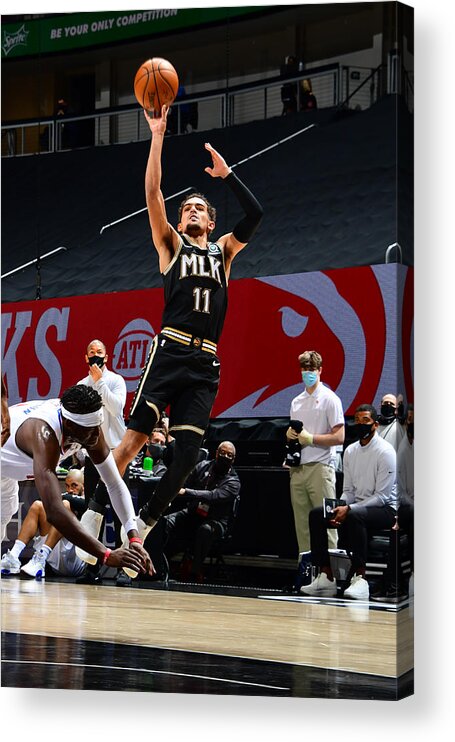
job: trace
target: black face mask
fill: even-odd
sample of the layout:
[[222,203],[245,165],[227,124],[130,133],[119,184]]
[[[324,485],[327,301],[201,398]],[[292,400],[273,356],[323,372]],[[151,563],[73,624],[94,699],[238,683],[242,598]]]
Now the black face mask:
[[153,459],[154,463],[162,459],[166,447],[159,444],[150,443],[147,447],[150,457]]
[[218,474],[223,475],[227,474],[230,469],[232,464],[232,460],[224,457],[218,456],[215,461],[215,470]]
[[373,428],[372,424],[366,423],[362,424],[354,424],[351,429],[355,440],[362,440],[366,438],[373,432]]
[[409,439],[414,440],[414,424],[413,422],[407,424],[407,434]]
[[99,366],[101,368],[105,363],[105,357],[101,357],[96,355],[89,357],[89,365],[91,366],[95,364]]
[[381,413],[382,421],[387,424],[391,422],[395,419],[395,408],[393,404],[386,402],[381,405]]

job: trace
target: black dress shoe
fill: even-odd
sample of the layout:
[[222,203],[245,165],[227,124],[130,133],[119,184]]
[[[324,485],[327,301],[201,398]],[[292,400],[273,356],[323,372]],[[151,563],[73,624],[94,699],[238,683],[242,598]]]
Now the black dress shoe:
[[397,603],[407,598],[407,593],[403,586],[401,585],[390,584],[386,589],[379,590],[376,592],[370,595],[370,599],[376,602],[382,602]]
[[91,571],[86,571],[86,572],[77,578],[76,577],[75,583],[78,584],[96,585],[102,584],[102,580],[99,573],[95,573]]
[[133,582],[132,578],[122,571],[120,571],[116,578],[115,582],[116,586],[125,587],[132,587]]

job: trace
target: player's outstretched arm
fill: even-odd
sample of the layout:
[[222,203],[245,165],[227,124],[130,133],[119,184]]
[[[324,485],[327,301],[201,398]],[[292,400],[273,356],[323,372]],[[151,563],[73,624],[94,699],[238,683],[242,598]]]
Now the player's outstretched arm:
[[139,571],[145,571],[146,565],[142,555],[129,549],[119,549],[112,552],[91,536],[80,526],[79,522],[63,504],[62,495],[55,470],[59,460],[60,451],[57,439],[54,432],[43,420],[27,420],[20,428],[17,438],[19,447],[33,455],[33,464],[35,483],[39,495],[43,503],[48,521],[65,537],[75,545],[97,557],[100,563],[104,563],[114,567],[130,567]]
[[150,575],[155,572],[149,555],[139,540],[139,534],[137,530],[136,516],[133,506],[131,495],[127,486],[120,474],[112,452],[108,448],[101,430],[97,445],[86,450],[89,456],[93,462],[106,486],[112,505],[129,538],[135,540],[130,544],[139,554],[144,563],[145,569]]
[[161,190],[162,167],[161,162],[161,157],[164,138],[166,132],[168,107],[163,105],[160,117],[152,116],[144,109],[144,114],[152,134],[151,145],[145,175],[145,192],[153,243],[160,256],[160,267],[161,273],[167,267],[178,245],[179,238],[177,233],[168,222],[164,199]]
[[236,196],[245,213],[245,215],[234,228],[232,232],[225,235],[217,241],[224,249],[225,264],[227,271],[234,256],[245,247],[256,231],[263,217],[263,211],[262,207],[254,196],[227,164],[223,157],[207,142],[205,147],[212,157],[212,167],[206,167],[205,171],[212,177],[221,177],[230,188]]

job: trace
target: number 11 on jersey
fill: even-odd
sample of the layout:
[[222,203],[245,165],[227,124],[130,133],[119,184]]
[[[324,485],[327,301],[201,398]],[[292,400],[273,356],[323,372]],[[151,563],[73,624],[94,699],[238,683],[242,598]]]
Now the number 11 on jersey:
[[210,303],[211,293],[212,289],[207,288],[203,289],[201,287],[197,287],[193,289],[194,303],[194,311],[206,313],[210,313]]

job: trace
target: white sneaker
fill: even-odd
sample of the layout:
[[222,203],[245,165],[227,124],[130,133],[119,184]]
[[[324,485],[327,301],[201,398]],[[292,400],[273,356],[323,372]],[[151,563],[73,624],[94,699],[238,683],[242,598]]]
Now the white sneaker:
[[[152,527],[144,522],[142,518],[139,515],[136,520],[136,529],[143,543],[148,535]],[[129,540],[125,530],[122,525],[120,533],[123,548],[129,548]],[[123,567],[123,572],[127,575],[133,579],[138,576],[138,572],[130,568]]]
[[331,581],[323,571],[308,585],[305,585],[300,588],[300,593],[307,596],[326,597],[335,597],[337,593],[337,585],[335,580]]
[[408,588],[408,596],[409,598],[414,597],[414,577],[412,572],[409,579]]
[[46,560],[43,554],[38,551],[36,551],[30,561],[22,566],[20,570],[37,579],[45,579],[45,574]]
[[354,575],[351,580],[350,586],[344,591],[344,597],[360,600],[369,600],[369,585],[367,581],[360,575]]
[[[93,510],[87,509],[83,514],[80,520],[80,525],[92,536],[98,540],[101,529],[103,519],[103,515]],[[94,565],[97,563],[97,557],[76,546],[76,553],[79,558],[85,562]]]
[[19,574],[21,566],[20,560],[13,556],[9,550],[8,550],[1,559],[0,563],[1,575],[15,574]]

